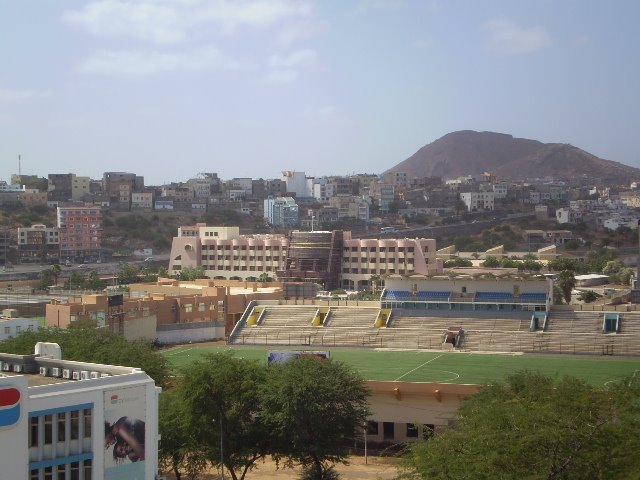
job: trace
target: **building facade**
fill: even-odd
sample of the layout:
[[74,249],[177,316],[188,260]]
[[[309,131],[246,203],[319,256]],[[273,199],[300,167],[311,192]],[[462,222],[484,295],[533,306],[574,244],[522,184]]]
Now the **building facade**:
[[101,251],[102,223],[102,216],[100,207],[74,206],[72,207],[57,207],[57,225],[59,229],[60,243],[60,257],[66,259],[75,259],[79,261],[94,261],[100,258]]
[[465,205],[467,211],[472,212],[481,211],[494,210],[495,192],[465,192],[460,194],[460,199]]
[[299,222],[299,215],[298,206],[292,197],[271,197],[264,200],[264,217],[269,224],[276,227],[281,227],[288,228],[297,226]]
[[255,280],[263,273],[284,281],[296,282],[315,281],[328,284],[333,288],[359,289],[368,287],[372,276],[421,274],[426,275],[443,272],[443,260],[436,258],[436,242],[432,239],[372,239],[366,240],[352,239],[351,232],[334,231],[292,232],[288,235],[240,235],[238,227],[209,227],[203,224],[179,227],[179,237],[174,237],[170,257],[169,274],[175,274],[187,267],[202,267],[207,277],[215,279]]
[[[62,360],[60,348],[57,344],[37,343],[34,355],[16,355],[0,353],[0,398],[2,405],[0,420],[0,461],[2,478],[40,480],[66,479],[89,480],[155,480],[158,470],[158,404],[159,390],[149,376],[140,369]],[[134,433],[132,452],[125,456],[117,450],[115,437],[106,436],[106,425],[112,426],[119,422],[119,428],[128,428]]]
[[55,262],[59,260],[60,248],[59,227],[47,227],[42,224],[36,224],[29,227],[21,227],[17,229],[17,233],[18,255],[21,263],[38,262]]

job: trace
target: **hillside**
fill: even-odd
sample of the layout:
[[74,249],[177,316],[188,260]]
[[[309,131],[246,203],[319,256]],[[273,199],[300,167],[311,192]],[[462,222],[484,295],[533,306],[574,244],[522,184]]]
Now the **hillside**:
[[440,176],[444,178],[453,178],[464,175],[491,172],[505,178],[516,179],[528,179],[548,177],[569,180],[580,178],[617,182],[640,176],[640,169],[600,158],[578,148],[567,144],[547,144],[534,140],[518,138],[505,134],[490,132],[460,131],[450,133],[419,149],[414,155],[392,167],[387,171],[401,171],[420,176]]

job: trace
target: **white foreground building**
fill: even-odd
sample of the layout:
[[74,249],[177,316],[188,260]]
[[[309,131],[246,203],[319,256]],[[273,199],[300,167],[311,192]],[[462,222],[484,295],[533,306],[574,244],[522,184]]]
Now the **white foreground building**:
[[63,480],[155,480],[158,469],[158,399],[160,390],[146,373],[136,368],[94,364],[61,360],[60,348],[57,344],[37,343],[35,355],[0,354],[0,477],[4,479]]

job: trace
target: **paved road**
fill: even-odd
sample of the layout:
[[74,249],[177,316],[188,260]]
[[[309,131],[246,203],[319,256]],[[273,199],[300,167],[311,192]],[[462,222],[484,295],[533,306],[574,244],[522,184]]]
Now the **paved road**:
[[[117,272],[124,263],[132,263],[140,266],[144,265],[148,265],[153,268],[158,268],[162,266],[168,267],[169,254],[153,256],[154,261],[145,262],[143,257],[135,258],[130,257],[102,263],[78,264],[73,264],[69,266],[61,265],[62,272],[62,276],[67,276],[76,271],[80,271],[86,273],[94,270],[101,274],[113,274]],[[41,271],[50,268],[50,265],[27,264],[18,264],[7,270],[0,270],[0,281],[5,280],[12,280],[36,278]]]

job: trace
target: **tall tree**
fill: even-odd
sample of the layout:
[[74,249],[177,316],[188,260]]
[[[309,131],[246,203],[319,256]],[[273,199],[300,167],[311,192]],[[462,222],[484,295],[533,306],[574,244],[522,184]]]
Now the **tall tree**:
[[174,388],[161,393],[159,409],[159,430],[161,434],[158,451],[159,461],[162,467],[173,472],[177,480],[181,480],[183,472],[190,478],[194,478],[204,470],[206,465],[206,460],[203,450],[195,440],[194,436],[187,422],[187,416],[179,388]]
[[557,283],[561,290],[563,294],[566,303],[569,304],[571,301],[571,293],[576,283],[574,275],[572,271],[567,270],[563,270],[558,276]]
[[179,386],[186,410],[188,426],[197,442],[201,445],[208,461],[215,465],[223,465],[234,480],[243,479],[248,471],[255,466],[255,462],[269,453],[270,436],[258,414],[261,408],[260,395],[260,385],[264,382],[265,369],[256,363],[233,357],[229,354],[216,353],[208,355],[202,360],[196,361],[189,366]]
[[402,477],[414,479],[492,479],[496,478],[565,479],[605,478],[610,479],[638,478],[640,470],[640,457],[634,453],[640,451],[640,379],[632,379],[606,388],[594,387],[569,376],[558,381],[538,373],[520,372],[509,377],[505,383],[488,386],[464,402],[458,413],[457,425],[429,440],[411,445],[405,458],[406,473]]
[[368,414],[367,389],[363,379],[345,364],[310,356],[301,356],[284,364],[271,366],[263,394],[263,417],[268,428],[276,437],[277,450],[291,462],[300,462],[305,469],[306,478],[318,480],[336,477],[330,463],[345,462],[348,447],[361,430]]

